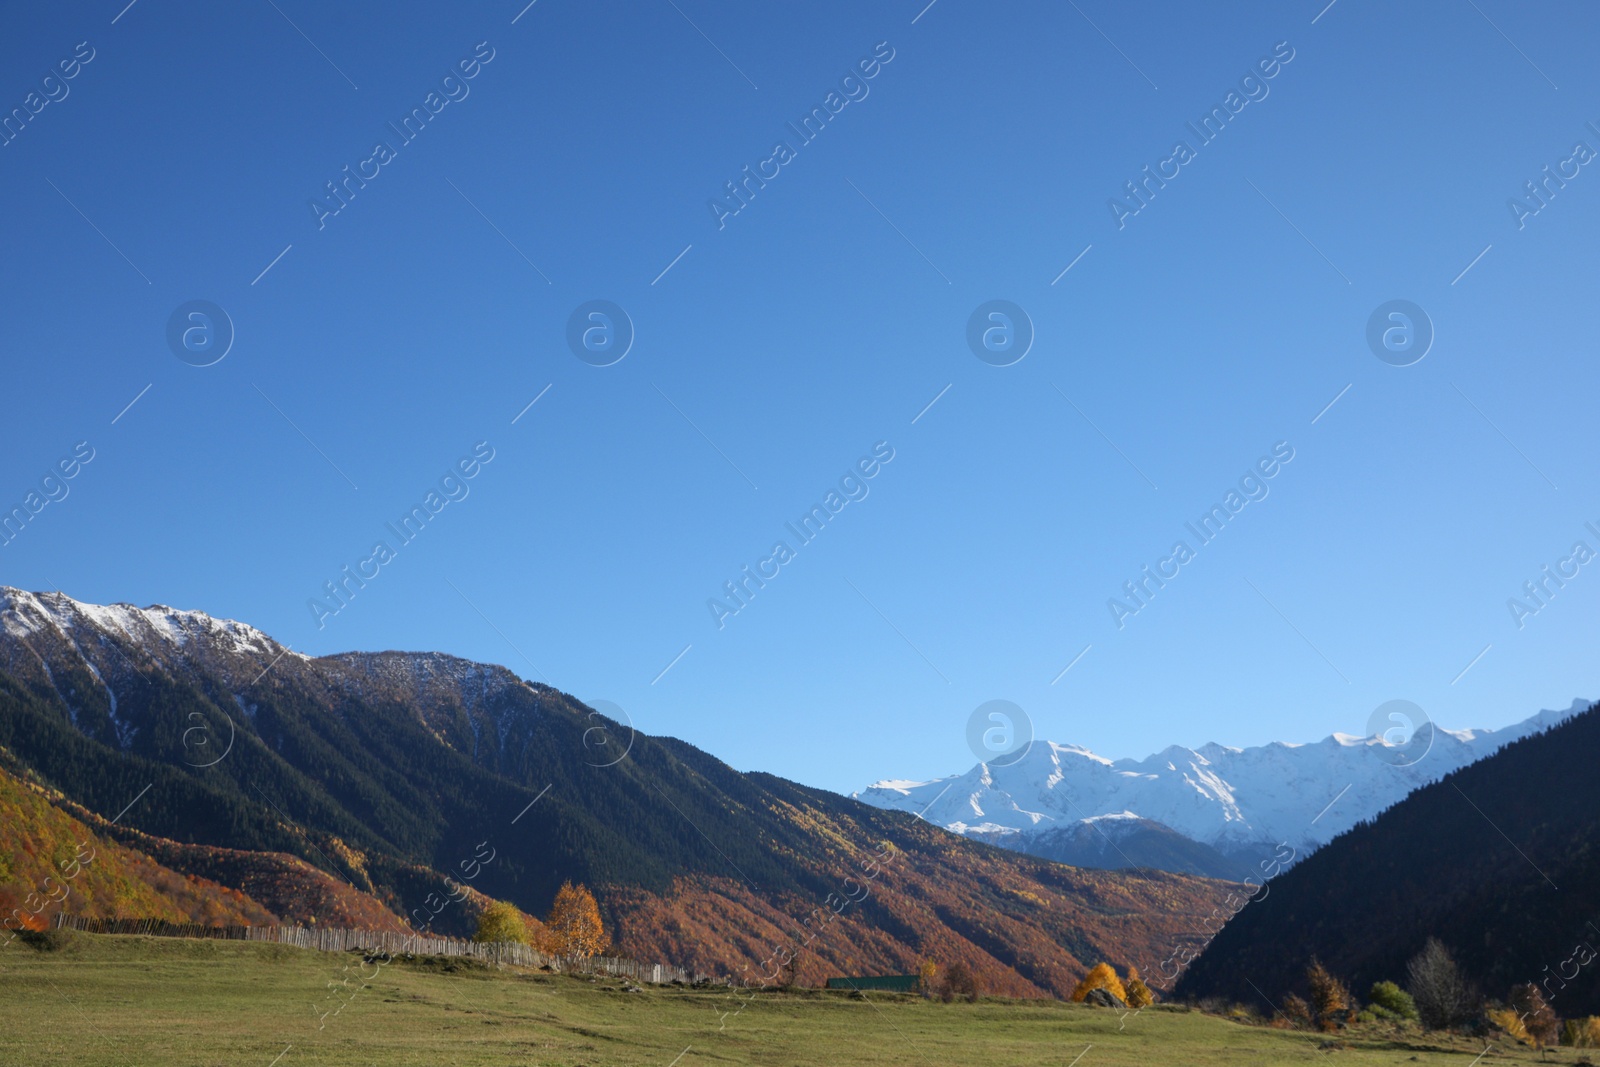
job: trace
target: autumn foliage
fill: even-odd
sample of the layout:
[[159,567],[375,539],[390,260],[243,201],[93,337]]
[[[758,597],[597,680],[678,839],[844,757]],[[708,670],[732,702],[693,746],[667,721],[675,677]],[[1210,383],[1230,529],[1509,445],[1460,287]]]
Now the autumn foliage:
[[1600,1017],[1591,1017],[1568,1020],[1564,1023],[1562,1043],[1571,1047],[1590,1048],[1600,1047]]
[[1095,965],[1076,986],[1071,995],[1071,1001],[1082,1003],[1091,991],[1097,988],[1104,988],[1124,1003],[1128,1002],[1128,994],[1114,967],[1108,963],[1102,962]]
[[1149,1006],[1154,1002],[1154,995],[1140,976],[1136,967],[1130,965],[1128,972],[1128,977],[1125,983],[1126,994],[1125,1001],[1130,1008],[1140,1009]]
[[942,1002],[949,1003],[959,996],[963,997],[970,1002],[976,1003],[980,997],[981,991],[976,974],[962,962],[956,960],[946,968],[939,982],[938,993]]
[[1557,1045],[1561,1031],[1561,1022],[1546,1000],[1540,988],[1531,982],[1514,987],[1511,993],[1511,1007],[1516,1013],[1529,1041],[1538,1049]]
[[546,922],[549,951],[559,956],[581,958],[603,954],[610,946],[610,938],[605,930],[596,900],[590,891],[581,884],[575,886],[570,882],[564,882],[558,891]]
[[1307,1028],[1312,1024],[1313,1008],[1301,997],[1293,992],[1284,996],[1280,1012],[1275,1018],[1273,1024],[1296,1028]]
[[1307,969],[1307,978],[1312,994],[1311,1004],[1317,1024],[1326,1032],[1350,1022],[1352,998],[1346,985],[1333,975],[1320,961],[1313,959]]
[[[148,851],[125,845],[101,833],[107,825],[70,805],[58,806],[59,796],[0,768],[0,928],[47,929],[61,911],[92,918],[132,917],[217,924],[258,924],[276,922],[278,917],[246,894],[152,858]],[[175,849],[196,848],[119,830],[141,844],[158,841]]]

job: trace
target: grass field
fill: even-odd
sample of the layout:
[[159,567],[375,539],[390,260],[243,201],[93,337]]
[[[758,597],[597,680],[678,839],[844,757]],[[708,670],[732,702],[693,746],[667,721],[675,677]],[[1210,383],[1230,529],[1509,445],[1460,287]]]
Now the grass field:
[[[1002,1001],[945,1004],[896,994],[748,993],[668,987],[627,993],[623,981],[488,969],[435,959],[364,967],[372,982],[336,1014],[326,986],[361,958],[255,943],[79,935],[52,952],[16,942],[0,952],[0,1064],[17,1067],[127,1065],[170,1067],[346,1065],[495,1065],[682,1066],[698,1063],[786,1065],[1068,1065],[1091,1067],[1176,1065],[1244,1067],[1273,1064],[1472,1064],[1485,1046],[1477,1039],[1434,1040],[1418,1034],[1344,1033],[1332,1049],[1322,1035],[1273,1030],[1162,1006],[1128,1019],[1120,1032],[1118,1012],[1056,1002]],[[1575,1063],[1579,1050],[1559,1049],[1545,1057],[1503,1044],[1480,1061],[1486,1064]]]

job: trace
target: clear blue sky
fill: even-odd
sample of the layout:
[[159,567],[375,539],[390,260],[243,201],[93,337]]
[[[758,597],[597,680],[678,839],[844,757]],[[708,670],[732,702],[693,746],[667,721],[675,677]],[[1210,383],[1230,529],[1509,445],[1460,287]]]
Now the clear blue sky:
[[[110,2],[9,11],[0,40],[0,109],[56,94],[0,151],[6,245],[0,288],[7,423],[0,496],[8,510],[83,439],[95,455],[0,553],[0,581],[98,602],[166,603],[250,621],[304,652],[433,648],[504,664],[583,698],[617,701],[645,731],[684,737],[734,764],[846,791],[883,776],[933,776],[969,767],[966,717],[986,699],[1015,700],[1047,737],[1137,757],[1171,743],[1256,743],[1360,731],[1381,702],[1410,698],[1447,726],[1499,725],[1600,690],[1593,666],[1600,565],[1586,567],[1519,630],[1505,602],[1600,523],[1592,434],[1600,167],[1583,166],[1520,231],[1506,201],[1583,141],[1600,150],[1596,9],[1486,0],[1381,6],[1364,0],[1208,5],[834,3],[786,7],[685,1],[404,4]],[[1295,458],[1120,631],[1107,606],[1280,440]],[[322,629],[306,605],[482,440],[495,458]],[[722,230],[707,202],[772,146],[884,40],[894,57]],[[1031,315],[1037,339],[1020,363],[996,368],[967,349],[967,316],[989,299],[1012,300]],[[220,304],[237,329],[227,358],[203,369],[176,359],[164,338],[170,314],[190,299]],[[579,361],[565,342],[569,314],[593,298],[624,307],[637,333],[626,359],[605,368]],[[1367,317],[1392,298],[1423,306],[1437,333],[1426,359],[1395,368],[1367,348]],[[881,440],[895,456],[808,546],[785,531]],[[1283,41],[1294,54],[1209,145],[1188,130]],[[1183,138],[1196,154],[1120,231],[1106,202]],[[784,539],[797,554],[719,631],[705,602]],[[319,221],[309,202],[384,139],[397,150],[344,209]],[[456,94],[408,145],[389,127],[435,92]],[[94,56],[66,83],[40,81],[87,40]],[[465,82],[441,80],[482,42],[494,57]]]

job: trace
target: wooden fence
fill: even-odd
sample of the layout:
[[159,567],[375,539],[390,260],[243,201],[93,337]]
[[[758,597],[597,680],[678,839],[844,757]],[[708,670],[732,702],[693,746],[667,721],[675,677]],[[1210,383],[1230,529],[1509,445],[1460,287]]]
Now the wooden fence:
[[548,955],[529,946],[515,943],[482,943],[455,938],[412,933],[287,925],[255,926],[213,926],[148,919],[96,919],[58,914],[56,927],[92,933],[269,942],[328,952],[362,951],[371,954],[387,953],[392,956],[408,954],[475,958],[493,964],[549,969],[565,973],[614,976],[651,984],[711,982],[722,985],[740,985],[731,978],[715,978],[664,964],[651,964],[615,957],[566,958]]

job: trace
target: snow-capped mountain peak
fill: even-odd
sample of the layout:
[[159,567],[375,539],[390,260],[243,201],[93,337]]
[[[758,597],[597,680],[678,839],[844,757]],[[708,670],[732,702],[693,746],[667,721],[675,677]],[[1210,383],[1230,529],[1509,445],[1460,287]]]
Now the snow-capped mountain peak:
[[130,604],[98,605],[79,601],[60,593],[33,593],[10,587],[0,587],[0,626],[13,636],[23,638],[51,627],[65,634],[69,631],[97,628],[106,632],[119,632],[133,642],[143,644],[151,637],[180,648],[196,637],[204,637],[223,650],[240,653],[275,653],[281,649],[277,642],[250,625],[231,620],[219,619],[202,612],[179,610],[160,604],[140,609]]
[[1008,767],[980,763],[965,773],[928,781],[884,779],[853,795],[856,799],[883,808],[909,811],[948,829],[1027,851],[1030,838],[1073,824],[1100,825],[1126,818],[1156,823],[1226,855],[1253,854],[1287,841],[1302,856],[1360,821],[1382,811],[1418,787],[1488,755],[1512,741],[1550,727],[1590,707],[1588,700],[1577,700],[1568,709],[1542,711],[1520,723],[1497,730],[1433,730],[1432,745],[1418,762],[1405,766],[1385,737],[1336,733],[1313,743],[1276,742],[1242,749],[1212,742],[1193,750],[1175,744],[1141,760],[1109,760],[1081,746],[1037,740],[1027,754]]

